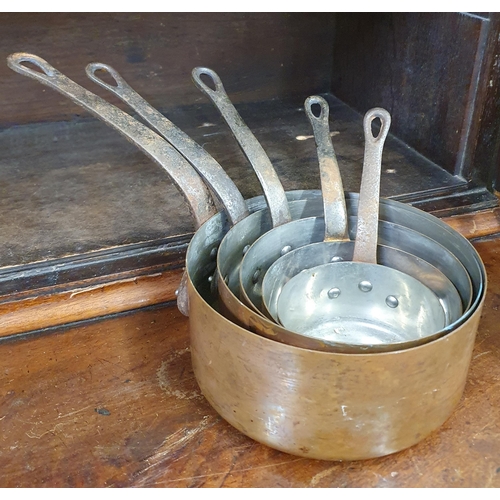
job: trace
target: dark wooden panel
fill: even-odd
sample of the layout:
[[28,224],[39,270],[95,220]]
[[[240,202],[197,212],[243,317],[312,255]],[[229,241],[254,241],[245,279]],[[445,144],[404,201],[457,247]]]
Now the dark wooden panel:
[[488,21],[478,16],[455,13],[342,13],[336,15],[332,91],[338,97],[362,112],[373,106],[386,107],[393,115],[393,133],[406,143],[437,164],[452,173],[469,173],[468,165],[463,166],[463,156],[469,144],[469,135],[474,112],[472,99],[476,92],[477,72],[482,63],[484,26]]
[[478,90],[477,103],[478,111],[476,119],[477,132],[474,138],[474,142],[470,149],[468,161],[470,171],[468,175],[477,181],[482,180],[490,189],[494,186],[498,190],[500,186],[500,13],[490,13],[490,19],[488,24],[487,37],[485,44],[485,54],[483,66],[480,76],[481,85]]
[[[282,98],[288,95],[327,92],[329,88],[333,39],[333,14],[317,13],[25,13],[0,13],[0,60],[4,61],[8,54],[21,51],[35,53],[77,82],[109,99],[105,92],[87,79],[83,70],[87,64],[94,61],[110,64],[155,106],[168,107],[195,103],[204,99],[191,81],[191,70],[198,65],[212,67],[232,90],[234,102]],[[84,113],[62,97],[16,74],[3,63],[0,67],[0,124],[35,123],[39,121],[68,119]]]
[[246,437],[221,419],[200,393],[191,367],[188,320],[172,307],[159,308],[67,329],[48,335],[0,344],[0,487],[340,487],[445,488],[449,487],[500,488],[500,380],[498,318],[500,287],[498,240],[476,244],[489,273],[489,287],[463,398],[449,419],[433,434],[409,449],[382,458],[353,462],[329,462],[295,457],[273,450]]

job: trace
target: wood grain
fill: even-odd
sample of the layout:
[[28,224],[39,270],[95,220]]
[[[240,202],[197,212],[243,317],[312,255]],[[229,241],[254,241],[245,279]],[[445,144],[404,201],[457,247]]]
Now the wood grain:
[[464,214],[451,217],[446,217],[442,219],[445,222],[451,227],[465,237],[471,239],[494,235],[500,232],[500,208],[495,208],[490,210],[486,210],[471,214]]
[[97,284],[80,283],[79,287],[59,292],[39,290],[36,295],[17,301],[8,301],[0,304],[0,319],[1,323],[0,338],[31,331],[57,326],[121,312],[128,311],[175,300],[175,292],[180,282],[182,270],[171,270],[166,272],[160,272],[155,274],[138,276]]
[[259,444],[242,435],[219,417],[200,394],[190,363],[188,321],[173,307],[164,307],[100,321],[84,326],[62,329],[56,334],[0,344],[0,438],[0,487],[281,487],[429,487],[500,488],[500,382],[498,314],[500,303],[500,266],[497,239],[475,243],[486,265],[489,279],[489,287],[464,394],[460,404],[446,423],[428,438],[411,448],[387,457],[357,462],[327,462],[294,457]]
[[470,130],[478,125],[483,109],[482,94],[487,85],[485,80],[477,79],[482,67],[484,55],[484,38],[488,23],[487,19],[462,13],[338,13],[336,17],[336,30],[334,44],[334,70],[332,74],[332,93],[362,113],[375,104],[390,110],[393,117],[391,128],[400,139],[440,166],[455,174],[471,175],[470,157],[468,165],[463,163],[466,148],[472,148],[478,129]]

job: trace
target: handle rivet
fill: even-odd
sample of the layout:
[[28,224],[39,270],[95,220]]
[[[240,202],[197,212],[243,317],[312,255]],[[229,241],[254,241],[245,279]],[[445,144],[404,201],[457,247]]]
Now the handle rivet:
[[399,303],[398,299],[394,296],[393,295],[389,295],[386,299],[386,303],[388,307],[394,308],[398,307]]
[[329,290],[328,290],[327,294],[330,299],[334,299],[339,297],[341,293],[341,291],[338,287],[334,287]]
[[254,273],[252,277],[252,283],[255,284],[258,282],[261,273],[261,269],[259,267]]
[[361,281],[358,286],[359,290],[363,292],[369,292],[372,290],[373,286],[369,281]]

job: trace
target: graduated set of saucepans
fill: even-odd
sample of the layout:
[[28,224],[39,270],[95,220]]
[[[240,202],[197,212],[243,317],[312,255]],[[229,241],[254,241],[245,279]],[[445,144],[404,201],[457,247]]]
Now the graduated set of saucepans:
[[[392,119],[382,107],[369,110],[363,120],[365,146],[360,194],[344,192],[329,126],[329,103],[320,96],[307,97],[304,108],[313,130],[319,163],[321,190],[285,191],[266,153],[231,103],[217,74],[208,68],[195,68],[192,73],[194,84],[211,100],[224,118],[262,185],[263,195],[246,201],[218,162],[191,138],[141,98],[112,67],[97,62],[87,65],[87,76],[125,101],[149,127],[64,76],[38,56],[19,52],[8,57],[9,67],[62,93],[125,136],[166,171],[186,199],[197,228],[187,251],[185,272],[178,291],[178,308],[189,317],[193,369],[203,394],[220,415],[245,435],[272,447],[299,456],[330,460],[354,460],[386,455],[412,446],[440,427],[450,415],[462,396],[486,290],[485,268],[476,250],[466,239],[436,217],[405,204],[379,197],[383,147]],[[115,84],[108,84],[96,74],[105,71]]]

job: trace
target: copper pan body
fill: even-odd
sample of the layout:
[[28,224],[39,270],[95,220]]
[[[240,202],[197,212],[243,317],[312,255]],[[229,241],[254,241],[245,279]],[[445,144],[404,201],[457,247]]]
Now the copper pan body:
[[[463,393],[487,287],[486,276],[482,267],[483,283],[477,293],[473,312],[463,324],[443,337],[422,345],[399,351],[356,354],[315,350],[276,341],[254,333],[234,323],[218,312],[217,293],[212,292],[208,279],[215,271],[215,260],[209,256],[218,241],[215,228],[206,234],[214,236],[214,241],[206,241],[200,254],[188,251],[187,265],[191,353],[194,372],[202,393],[217,412],[229,423],[248,437],[274,448],[297,456],[334,461],[367,459],[387,455],[407,448],[424,439],[443,424],[456,407]],[[220,218],[214,217],[211,223],[221,224]]]
[[387,455],[412,446],[440,427],[451,414],[462,396],[484,300],[484,292],[476,310],[464,324],[442,338],[414,348],[384,353],[350,354],[315,351],[280,343],[255,334],[236,325],[220,314],[201,297],[189,276],[190,326],[191,353],[194,372],[202,393],[217,412],[228,422],[242,433],[257,441],[279,450],[302,457],[335,461],[365,459]]

